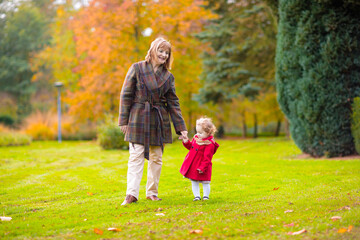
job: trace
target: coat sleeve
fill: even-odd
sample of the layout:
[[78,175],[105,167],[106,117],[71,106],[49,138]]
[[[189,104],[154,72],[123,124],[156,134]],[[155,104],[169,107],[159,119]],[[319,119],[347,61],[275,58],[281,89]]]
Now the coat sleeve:
[[179,99],[176,94],[174,77],[171,74],[170,81],[170,87],[169,89],[165,95],[168,107],[169,112],[176,132],[179,136],[181,133],[179,132],[183,131],[187,131],[186,125],[181,112],[179,101]]
[[183,141],[183,146],[189,150],[191,149],[192,143],[189,139],[185,144]]
[[135,94],[136,78],[136,73],[134,63],[129,69],[124,81],[120,95],[119,114],[118,126],[123,126],[128,124],[131,107],[132,106]]
[[204,150],[204,157],[200,164],[201,165],[197,168],[199,169],[203,172],[207,172],[206,171],[211,163],[212,158],[214,154],[214,148],[215,148],[213,144],[209,144]]

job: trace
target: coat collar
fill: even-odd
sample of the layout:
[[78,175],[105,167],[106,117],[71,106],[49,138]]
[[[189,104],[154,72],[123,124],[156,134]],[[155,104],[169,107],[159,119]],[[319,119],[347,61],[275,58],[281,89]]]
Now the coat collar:
[[[201,140],[205,141],[206,140],[213,140],[214,138],[214,137],[210,135],[209,137],[202,139]],[[197,134],[195,134],[195,138],[199,139],[201,139],[197,136]]]
[[146,77],[147,81],[145,81],[145,83],[149,89],[156,89],[161,87],[169,78],[171,73],[166,69],[164,65],[162,65],[158,68],[156,72],[155,73],[151,63],[144,61],[140,61],[139,64],[141,69],[141,73]]

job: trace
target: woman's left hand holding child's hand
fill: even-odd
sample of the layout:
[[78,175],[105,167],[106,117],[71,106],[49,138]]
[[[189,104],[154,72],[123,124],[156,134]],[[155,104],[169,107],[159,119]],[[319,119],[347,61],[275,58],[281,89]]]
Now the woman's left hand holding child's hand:
[[186,131],[182,131],[181,133],[181,137],[180,135],[179,139],[183,139],[181,140],[185,143],[189,141],[188,136],[187,137],[188,132]]

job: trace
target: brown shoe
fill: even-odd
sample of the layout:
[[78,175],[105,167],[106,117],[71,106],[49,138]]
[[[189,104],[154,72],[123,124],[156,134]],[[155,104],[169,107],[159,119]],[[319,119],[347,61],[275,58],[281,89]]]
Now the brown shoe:
[[154,201],[161,201],[162,199],[157,197],[156,195],[151,195],[153,196],[147,196],[147,199]]
[[127,194],[125,199],[121,205],[131,204],[132,203],[137,201],[137,199],[133,196],[129,194]]

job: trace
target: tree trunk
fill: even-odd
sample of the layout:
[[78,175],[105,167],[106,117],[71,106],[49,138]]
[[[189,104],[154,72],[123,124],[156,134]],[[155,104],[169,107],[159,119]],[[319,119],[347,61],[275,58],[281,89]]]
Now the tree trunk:
[[254,116],[254,131],[253,138],[257,138],[258,136],[258,127],[257,118],[257,114],[256,113],[252,116]]
[[279,136],[281,125],[281,120],[279,120],[278,119],[277,124],[275,132],[275,135],[276,137]]
[[287,138],[290,138],[290,124],[287,118],[285,118],[285,133]]
[[245,111],[241,113],[242,117],[242,137],[245,138],[246,138],[247,134],[247,128],[245,116]]

